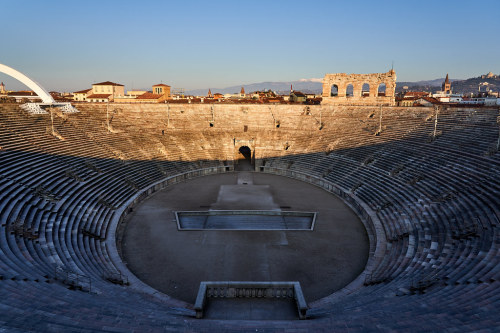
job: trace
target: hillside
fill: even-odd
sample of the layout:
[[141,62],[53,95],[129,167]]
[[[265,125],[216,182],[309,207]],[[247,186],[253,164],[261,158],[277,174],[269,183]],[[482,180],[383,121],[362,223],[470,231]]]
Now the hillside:
[[[449,79],[452,83],[452,92],[462,94],[477,93],[481,83],[483,85],[481,89],[483,92],[486,86],[492,91],[500,91],[500,75],[493,75],[490,78],[484,75],[463,80],[453,79]],[[397,82],[396,92],[402,91],[404,86],[407,86],[409,90],[416,91],[428,91],[435,92],[441,90],[441,86],[445,79],[441,77],[441,79],[413,82]]]
[[[322,93],[322,87],[321,79],[314,78],[310,79],[303,79],[295,81],[281,82],[264,82],[240,85],[221,88],[210,88],[212,93],[218,92],[224,94],[233,93],[239,93],[242,86],[247,93],[257,91],[271,90],[281,94],[289,93],[291,85],[295,91],[296,90],[308,93]],[[463,80],[457,79],[451,79],[453,92],[462,94],[475,93],[478,91],[479,84],[486,83],[491,91],[500,91],[500,75],[494,75],[490,77],[486,77],[486,75],[476,77]],[[396,88],[396,92],[402,91],[405,86],[410,90],[415,91],[428,91],[435,92],[441,90],[441,86],[446,78],[439,78],[437,79],[427,80],[412,82],[397,82]],[[186,91],[187,94],[198,96],[206,95],[209,88]]]

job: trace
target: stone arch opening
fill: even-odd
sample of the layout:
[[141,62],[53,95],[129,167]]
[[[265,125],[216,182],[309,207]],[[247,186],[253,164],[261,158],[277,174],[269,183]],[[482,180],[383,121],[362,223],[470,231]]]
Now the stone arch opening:
[[251,161],[251,149],[247,146],[241,146],[239,149],[239,151],[243,157],[243,159]]
[[354,88],[353,84],[348,84],[346,87],[346,97],[353,97],[354,95]]
[[364,83],[362,86],[361,92],[361,96],[364,97],[369,97],[370,95],[370,84],[368,83]]
[[377,96],[386,96],[386,89],[387,87],[385,83],[380,83],[377,90]]
[[338,92],[339,92],[338,86],[337,84],[333,84],[331,87],[331,92],[330,96],[333,97],[334,97],[338,96]]
[[253,169],[253,163],[252,152],[251,148],[245,145],[246,146],[241,146],[238,150],[238,157],[236,162],[235,169],[237,171],[252,171]]

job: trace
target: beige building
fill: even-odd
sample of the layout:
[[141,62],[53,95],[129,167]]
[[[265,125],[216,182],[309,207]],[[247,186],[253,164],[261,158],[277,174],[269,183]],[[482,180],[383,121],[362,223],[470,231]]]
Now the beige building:
[[127,95],[121,96],[117,96],[114,98],[114,102],[119,103],[162,103],[171,98],[170,88],[171,87],[165,84],[158,84],[152,86],[152,92],[142,91],[130,91]]
[[170,86],[162,83],[161,84],[157,84],[152,86],[152,93],[155,94],[162,95],[166,95],[166,99],[170,99],[171,97],[171,91],[170,93],[171,88]]
[[85,101],[87,100],[87,96],[90,92],[91,94],[92,89],[86,89],[84,90],[78,91],[73,93],[73,100],[76,101]]
[[134,96],[136,97],[148,92],[149,91],[137,90],[131,90],[127,91],[127,96]]
[[124,85],[108,81],[104,82],[98,83],[92,85],[91,93],[90,91],[87,95],[85,99],[89,102],[104,102],[113,101],[117,97],[125,95]]

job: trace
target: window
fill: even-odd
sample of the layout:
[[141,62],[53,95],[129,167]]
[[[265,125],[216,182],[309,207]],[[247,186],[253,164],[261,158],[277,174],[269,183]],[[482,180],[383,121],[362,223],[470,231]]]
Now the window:
[[386,85],[385,83],[381,83],[380,85],[379,83],[378,90],[378,96],[385,96],[386,92]]
[[331,87],[331,93],[330,95],[331,97],[338,96],[338,86],[335,84],[334,83]]
[[361,96],[364,97],[368,97],[370,94],[370,85],[368,83],[364,83],[362,87],[362,89]]
[[348,84],[346,88],[346,96],[348,97],[352,97],[354,93],[354,89],[352,84]]

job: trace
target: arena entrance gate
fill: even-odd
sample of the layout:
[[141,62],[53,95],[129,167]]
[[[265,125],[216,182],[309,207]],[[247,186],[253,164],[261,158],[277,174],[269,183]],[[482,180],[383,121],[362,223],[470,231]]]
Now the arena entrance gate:
[[234,138],[233,141],[234,153],[233,157],[235,169],[235,171],[253,171],[255,168],[255,139],[238,139]]

